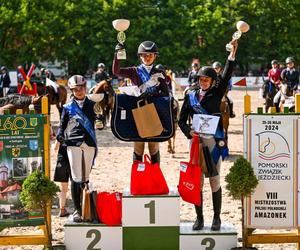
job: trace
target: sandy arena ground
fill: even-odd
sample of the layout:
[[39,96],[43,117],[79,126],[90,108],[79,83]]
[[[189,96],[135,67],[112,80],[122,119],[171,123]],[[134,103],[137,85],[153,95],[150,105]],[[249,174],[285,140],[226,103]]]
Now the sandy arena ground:
[[[132,158],[133,144],[123,142],[114,137],[110,129],[110,128],[97,132],[99,151],[95,166],[91,174],[91,179],[94,189],[101,191],[118,191],[122,192],[124,188],[129,187]],[[229,135],[229,139],[230,157],[222,163],[221,180],[221,184],[223,187],[223,204],[221,217],[222,221],[232,223],[237,229],[240,238],[241,236],[241,225],[240,221],[241,215],[239,208],[241,204],[228,196],[228,192],[225,188],[225,184],[224,177],[228,172],[234,161],[236,159],[243,154],[243,138],[242,117],[244,104],[243,99],[245,91],[239,90],[232,90],[230,95],[234,101],[234,109],[236,113],[236,117],[230,120]],[[179,172],[179,161],[188,160],[189,155],[188,148],[188,141],[178,127],[176,137],[176,152],[173,158],[167,153],[167,142],[161,143],[161,168],[169,185],[174,187],[178,184]],[[52,213],[53,241],[54,244],[63,244],[64,240],[64,225],[68,219],[56,217],[58,211],[58,202],[56,201],[53,207]],[[206,179],[204,190],[204,208],[205,222],[211,224],[213,213],[210,188]],[[180,215],[181,221],[192,221],[196,218],[193,206],[185,202],[181,202]],[[249,90],[248,93],[251,97],[252,111],[256,113],[257,107],[263,106],[263,100],[258,98],[258,90]],[[281,244],[279,245],[256,245],[260,249],[287,249],[291,250],[296,248],[296,244]],[[57,127],[59,119],[56,107],[51,108],[51,120],[54,126]],[[42,246],[27,246],[19,247],[15,246],[13,247],[0,247],[0,249],[42,249]],[[3,234],[20,232],[24,233],[33,230],[29,228],[17,229],[16,228],[9,230],[3,230]],[[51,148],[51,176],[52,176],[56,161],[56,155]],[[72,212],[72,203],[69,192],[68,196],[67,207]]]

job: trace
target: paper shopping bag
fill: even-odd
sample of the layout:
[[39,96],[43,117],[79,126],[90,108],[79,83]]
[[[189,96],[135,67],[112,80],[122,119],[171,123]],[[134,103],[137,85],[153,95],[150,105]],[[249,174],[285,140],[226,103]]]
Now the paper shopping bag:
[[147,101],[144,106],[140,106],[140,102],[143,100],[141,100],[137,102],[137,108],[132,110],[133,115],[135,123],[138,133],[141,138],[145,138],[152,137],[160,135],[163,131],[163,127],[154,104],[152,103],[148,104]]
[[91,207],[90,192],[88,188],[88,185],[85,185],[82,192],[82,217],[83,221],[89,222],[87,221],[92,221]]
[[199,146],[199,166],[201,167],[202,171],[205,175],[206,177],[208,173],[208,171],[206,163],[204,154],[203,149],[203,145],[200,141]]

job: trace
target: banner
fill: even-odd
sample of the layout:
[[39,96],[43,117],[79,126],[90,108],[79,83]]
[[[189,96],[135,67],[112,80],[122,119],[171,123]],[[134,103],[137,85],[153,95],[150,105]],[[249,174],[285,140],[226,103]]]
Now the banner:
[[42,214],[38,211],[34,212],[29,212],[25,211],[19,199],[20,194],[23,181],[29,175],[36,169],[44,170],[44,125],[45,119],[43,115],[29,114],[31,115],[6,115],[0,116],[0,228],[17,226],[38,225],[43,224]]
[[246,223],[247,227],[262,228],[296,228],[299,224],[299,197],[298,192],[299,188],[298,184],[299,142],[299,115],[250,115],[244,117],[244,150],[246,158],[250,161],[259,182],[258,186],[250,198],[246,199]]

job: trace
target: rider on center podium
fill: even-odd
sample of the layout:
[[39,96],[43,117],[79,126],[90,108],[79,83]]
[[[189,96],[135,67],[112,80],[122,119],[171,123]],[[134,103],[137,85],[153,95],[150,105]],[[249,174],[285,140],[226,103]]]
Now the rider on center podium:
[[[120,68],[120,61],[117,57],[117,52],[114,57],[114,58],[112,71],[114,75],[123,77],[131,79],[133,85],[137,85],[142,91],[142,95],[161,96],[169,96],[168,88],[166,82],[166,77],[165,72],[158,69],[153,65],[158,56],[158,50],[157,46],[154,42],[150,41],[144,41],[139,45],[137,53],[141,63],[139,66],[125,67]],[[150,152],[152,163],[160,162],[159,142],[148,142],[149,154]],[[133,160],[137,160],[142,161],[145,147],[145,142],[134,142]],[[118,45],[115,50],[118,51]]]

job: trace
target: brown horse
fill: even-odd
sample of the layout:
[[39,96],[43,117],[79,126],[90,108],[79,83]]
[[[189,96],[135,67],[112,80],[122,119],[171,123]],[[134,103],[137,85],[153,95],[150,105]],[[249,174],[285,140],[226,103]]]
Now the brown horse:
[[41,113],[41,102],[43,95],[35,97],[19,94],[11,94],[7,96],[0,98],[0,114],[4,114],[6,110],[9,111],[9,114],[15,114],[17,109],[22,109],[23,113],[24,114],[29,113],[29,106],[32,105],[36,113]]
[[45,87],[46,86],[38,85],[37,91],[39,96],[42,95],[46,95],[48,96],[49,112],[50,114],[50,109],[51,105],[56,105],[60,115],[61,116],[63,105],[66,103],[67,99],[67,91],[65,87],[61,85],[58,85],[57,88],[57,94],[54,87],[50,85]]
[[103,80],[95,85],[89,92],[90,93],[98,94],[103,93],[104,95],[104,99],[100,102],[101,110],[102,108],[102,113],[104,116],[104,126],[109,122],[111,111],[113,110],[114,104],[114,96],[115,92],[109,80]]
[[226,97],[226,95],[224,95],[221,101],[220,107],[222,122],[223,123],[224,135],[226,142],[228,141],[228,132],[229,124],[230,114],[230,110],[228,100]]
[[174,118],[174,133],[173,137],[171,137],[168,141],[168,153],[173,154],[175,153],[175,144],[176,132],[178,125],[179,116],[180,110],[179,103],[178,101],[174,99],[173,104],[173,108],[174,112],[173,112],[175,117]]

